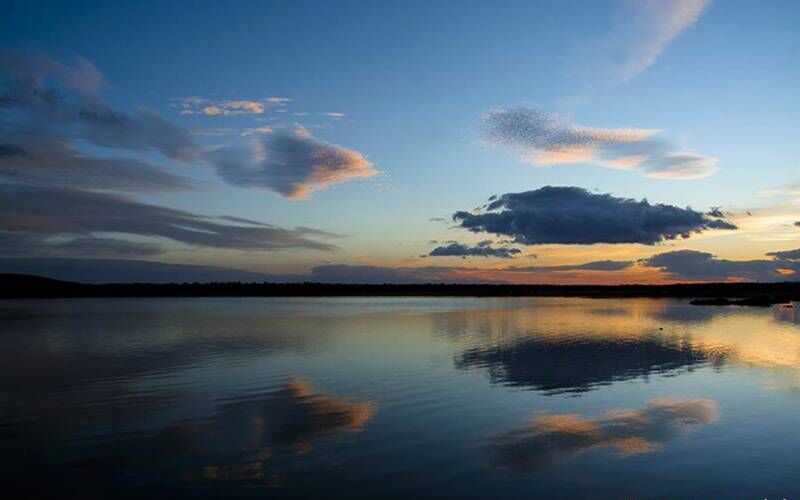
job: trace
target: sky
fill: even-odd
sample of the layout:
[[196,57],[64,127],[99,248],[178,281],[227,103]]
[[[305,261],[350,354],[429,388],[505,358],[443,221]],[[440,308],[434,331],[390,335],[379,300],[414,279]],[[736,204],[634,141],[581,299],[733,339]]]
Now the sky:
[[26,272],[82,281],[260,280],[359,282],[656,283],[700,281],[782,281],[800,277],[800,141],[796,140],[800,115],[800,4],[794,1],[686,0],[539,1],[447,2],[268,1],[264,2],[5,2],[0,27],[0,272]]

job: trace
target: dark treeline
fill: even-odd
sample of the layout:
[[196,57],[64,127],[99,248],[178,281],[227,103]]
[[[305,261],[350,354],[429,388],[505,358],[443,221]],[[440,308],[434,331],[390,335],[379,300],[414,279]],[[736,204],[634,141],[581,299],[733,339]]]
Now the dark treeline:
[[715,297],[740,298],[760,297],[772,299],[772,303],[790,300],[800,300],[800,282],[766,283],[722,283],[655,285],[522,285],[500,284],[335,284],[313,283],[240,283],[236,282],[216,283],[127,283],[87,284],[62,281],[27,275],[1,274],[0,279],[0,298],[128,297],[262,297],[276,296],[293,297],[310,296],[314,297],[333,296],[463,296],[486,297],[544,296],[597,297],[663,297],[686,298]]

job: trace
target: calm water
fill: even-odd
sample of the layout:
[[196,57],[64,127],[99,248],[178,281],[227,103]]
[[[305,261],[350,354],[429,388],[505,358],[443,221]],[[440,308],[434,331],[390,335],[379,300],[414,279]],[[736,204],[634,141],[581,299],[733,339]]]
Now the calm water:
[[29,496],[70,497],[149,496],[370,497],[775,498],[800,498],[800,306],[763,309],[698,307],[668,300],[375,298],[287,299],[187,299],[0,301],[0,441],[3,487],[21,489]]

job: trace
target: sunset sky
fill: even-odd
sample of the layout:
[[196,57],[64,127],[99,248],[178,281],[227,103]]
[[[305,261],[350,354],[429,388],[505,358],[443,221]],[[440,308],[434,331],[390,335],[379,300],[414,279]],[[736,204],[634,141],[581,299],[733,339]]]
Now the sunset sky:
[[132,2],[124,7],[106,2],[17,2],[6,5],[0,24],[0,272],[24,272],[85,281],[255,280],[353,282],[648,283],[735,280],[773,281],[800,278],[800,98],[800,3],[793,0],[465,1],[327,2]]

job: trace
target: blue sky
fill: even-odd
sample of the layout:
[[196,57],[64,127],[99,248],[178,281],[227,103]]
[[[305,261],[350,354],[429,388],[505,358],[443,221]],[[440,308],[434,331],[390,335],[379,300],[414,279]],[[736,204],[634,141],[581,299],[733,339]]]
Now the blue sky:
[[[123,6],[102,2],[10,2],[0,30],[0,48],[72,65],[82,57],[102,74],[103,82],[93,93],[109,107],[129,114],[144,106],[189,133],[199,149],[233,151],[261,138],[276,147],[270,136],[301,125],[315,140],[356,152],[379,173],[366,177],[366,169],[338,171],[336,184],[317,186],[301,201],[223,175],[207,161],[179,162],[151,148],[116,150],[78,138],[72,144],[86,154],[146,159],[171,173],[203,182],[199,190],[136,193],[137,201],[209,216],[231,215],[289,228],[301,226],[340,234],[336,251],[223,249],[163,240],[164,250],[147,260],[220,266],[269,273],[304,273],[325,264],[411,268],[423,266],[476,267],[495,270],[512,264],[503,258],[420,257],[445,240],[471,245],[492,237],[496,246],[515,239],[525,265],[562,265],[609,259],[638,260],[670,250],[707,251],[720,258],[759,260],[768,252],[800,247],[800,229],[792,233],[787,221],[800,214],[791,186],[799,181],[797,128],[800,38],[797,34],[800,6],[792,1],[722,1],[680,0],[660,2],[236,2],[139,2]],[[701,229],[688,238],[645,244],[598,241],[593,244],[520,244],[517,233],[481,234],[454,227],[453,222],[429,221],[481,206],[490,195],[533,191],[551,184],[706,211],[719,205],[738,229],[730,232]],[[570,128],[655,130],[664,155],[688,152],[702,157],[704,172],[692,179],[652,178],[639,170],[603,168],[600,157],[544,166],[530,164],[531,145],[493,140],[487,136],[486,114],[498,110],[533,110],[556,118]],[[263,112],[221,116],[186,107],[186,97],[202,97],[205,106],[282,97],[289,101],[263,106]],[[586,279],[604,281],[669,279],[664,268],[647,273],[636,265],[638,276],[628,272],[567,276],[542,271],[524,276],[527,281]],[[241,134],[268,126],[269,134]],[[719,279],[748,278],[729,273]]]

